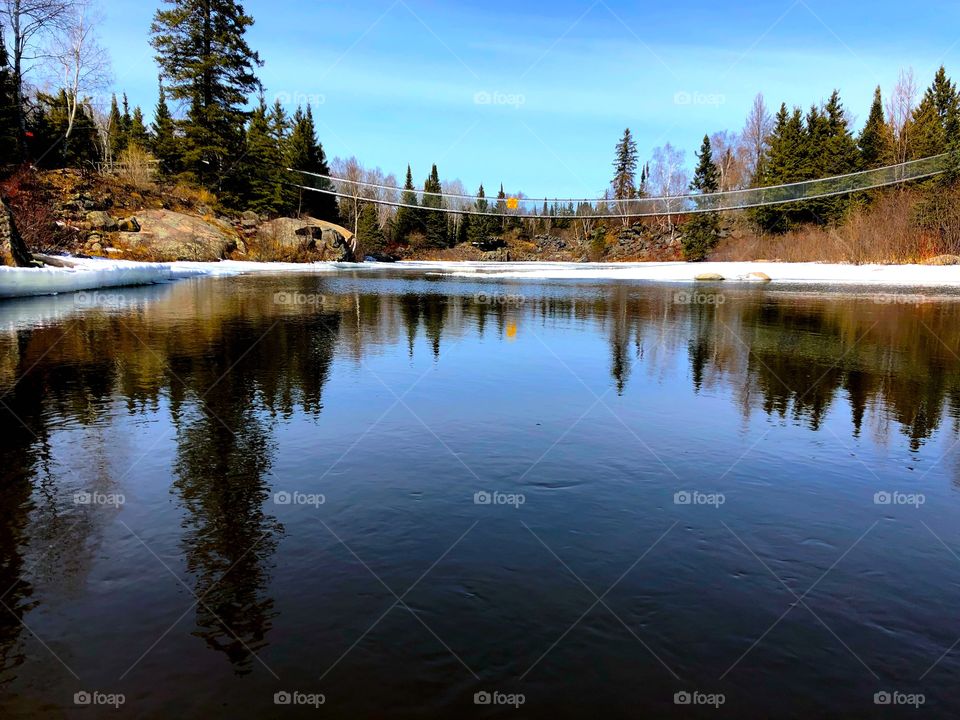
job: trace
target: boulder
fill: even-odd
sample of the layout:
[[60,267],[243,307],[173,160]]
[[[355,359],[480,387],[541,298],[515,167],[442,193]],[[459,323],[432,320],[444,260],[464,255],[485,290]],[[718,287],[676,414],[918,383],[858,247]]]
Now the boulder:
[[120,232],[138,233],[142,229],[136,217],[132,217],[119,221],[118,228]]
[[355,249],[354,236],[349,230],[328,222],[305,217],[300,219],[288,218],[279,218],[261,225],[258,232],[258,239],[262,251],[271,258],[284,257],[295,259],[309,258],[347,262],[355,262]]
[[193,216],[166,210],[147,210],[138,214],[136,219],[141,232],[122,233],[122,244],[139,251],[156,261],[217,261],[225,257],[230,247],[235,247],[237,238],[231,228],[223,224]]
[[0,198],[0,265],[11,265],[19,267],[32,267],[32,258],[17,228],[12,214],[6,204]]
[[954,255],[940,255],[923,261],[923,265],[937,266],[960,265],[960,256]]
[[724,281],[725,278],[721,275],[716,273],[703,273],[698,275],[693,278],[697,281],[711,282],[716,281]]
[[87,214],[87,220],[92,229],[108,232],[114,232],[118,230],[119,226],[117,220],[104,211],[94,211]]
[[765,273],[757,271],[753,272],[749,272],[744,278],[749,281],[760,282],[771,282],[771,278]]
[[250,211],[246,211],[241,214],[240,221],[241,226],[246,230],[253,230],[259,225],[260,219],[256,212]]

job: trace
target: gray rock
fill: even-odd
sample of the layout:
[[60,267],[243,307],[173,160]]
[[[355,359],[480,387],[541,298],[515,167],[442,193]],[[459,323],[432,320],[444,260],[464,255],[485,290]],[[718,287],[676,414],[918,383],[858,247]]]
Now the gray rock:
[[697,281],[711,282],[718,281],[724,281],[725,278],[721,275],[716,273],[703,273],[698,275],[693,278]]
[[104,211],[93,211],[87,214],[87,219],[93,230],[100,230],[108,232],[114,232],[118,230],[118,225],[117,220]]
[[12,214],[6,204],[0,198],[0,265],[11,265],[19,267],[29,267],[33,264],[33,260],[17,228]]

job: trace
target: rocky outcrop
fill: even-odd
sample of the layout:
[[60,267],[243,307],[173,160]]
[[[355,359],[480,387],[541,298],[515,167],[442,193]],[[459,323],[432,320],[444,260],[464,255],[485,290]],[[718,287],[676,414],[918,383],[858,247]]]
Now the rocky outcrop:
[[33,265],[32,258],[18,231],[13,216],[5,202],[0,198],[0,264],[21,267],[29,267]]
[[[238,240],[232,228],[215,220],[209,220],[167,210],[146,210],[123,222],[131,231],[118,233],[118,243],[122,248],[131,250],[134,254],[158,261],[215,261],[223,259],[236,249]],[[132,230],[135,225],[140,232]]]
[[622,259],[631,259],[655,261],[664,260],[671,260],[679,258],[681,249],[681,238],[675,234],[639,223],[632,226],[620,229],[617,234],[617,242],[610,250],[609,259],[617,260]]
[[940,255],[923,261],[923,265],[936,266],[945,266],[960,265],[960,256],[954,255]]
[[257,236],[260,253],[270,259],[298,259],[329,260],[345,262],[354,262],[356,249],[353,233],[339,225],[306,217],[301,219],[279,218],[260,225]]

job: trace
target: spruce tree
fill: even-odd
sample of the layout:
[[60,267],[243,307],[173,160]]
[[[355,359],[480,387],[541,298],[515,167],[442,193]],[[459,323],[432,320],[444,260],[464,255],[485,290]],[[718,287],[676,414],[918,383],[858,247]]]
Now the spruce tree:
[[376,207],[373,203],[362,203],[359,218],[357,236],[364,253],[368,255],[382,253],[385,248],[385,239],[379,223],[379,219]]
[[417,206],[417,194],[413,183],[411,166],[408,165],[404,188],[401,194],[401,202],[403,206],[398,209],[394,224],[396,242],[405,243],[409,241],[409,236],[413,233],[421,230]]
[[613,164],[615,172],[612,182],[613,196],[615,200],[628,200],[636,196],[636,171],[638,163],[638,155],[636,143],[631,134],[630,128],[626,128],[622,137],[616,147],[616,158]]
[[126,128],[123,117],[120,112],[119,105],[115,93],[112,98],[108,122],[109,132],[109,145],[113,161],[117,161],[121,153],[126,149],[127,143],[127,137]]
[[152,44],[171,96],[189,104],[188,116],[183,125],[185,166],[204,185],[212,189],[229,189],[240,181],[235,172],[228,172],[237,158],[241,157],[244,138],[243,127],[247,116],[244,107],[250,95],[261,86],[254,71],[262,64],[258,54],[249,47],[245,35],[254,21],[236,0],[164,0],[170,8],[156,12],[152,26]]
[[436,247],[444,247],[448,244],[447,231],[447,222],[446,213],[434,211],[443,208],[442,198],[437,195],[432,195],[427,193],[440,193],[442,190],[437,167],[434,163],[430,175],[425,183],[422,205],[425,210],[424,222],[426,238],[429,245]]
[[159,93],[157,105],[155,109],[153,122],[151,126],[151,135],[150,150],[160,163],[160,172],[167,176],[173,176],[181,172],[181,147],[176,135],[176,124],[167,105],[165,91],[161,81],[159,88]]
[[269,118],[269,111],[262,94],[258,105],[253,112],[247,127],[243,157],[242,172],[246,185],[243,192],[249,209],[261,214],[273,214],[279,211],[278,188],[279,184],[278,169],[280,158],[280,150],[273,134]]
[[[317,138],[314,118],[311,108],[308,104],[305,113],[298,109],[294,117],[293,127],[286,145],[286,166],[295,170],[301,170],[318,175],[329,175],[330,171],[323,148]],[[335,222],[339,220],[337,204],[335,196],[322,192],[304,191],[294,188],[298,195],[296,205],[290,209],[317,219]],[[325,190],[333,190],[333,184],[329,179],[306,176],[299,173],[290,173],[289,182],[295,185],[305,185]]]
[[[486,215],[473,215],[469,224],[468,233],[468,241],[474,244],[482,244],[487,242],[491,234],[491,217]],[[474,210],[479,213],[485,213],[489,211],[489,204],[486,198],[483,185],[481,184],[477,193],[477,199],[474,206]]]
[[131,121],[128,133],[128,144],[134,144],[142,150],[148,149],[150,142],[142,111],[140,107],[135,107],[131,117]]
[[885,118],[880,86],[875,89],[873,100],[868,118],[858,138],[857,143],[860,154],[860,168],[867,170],[882,167],[892,162],[892,134]]
[[[720,221],[719,214],[715,212],[697,212],[683,225],[682,236],[682,246],[684,258],[689,261],[703,261],[715,247],[719,240],[720,230]],[[689,189],[700,194],[708,194],[717,192],[719,188],[720,173],[712,157],[712,150],[709,137],[705,135],[698,155],[698,164]]]

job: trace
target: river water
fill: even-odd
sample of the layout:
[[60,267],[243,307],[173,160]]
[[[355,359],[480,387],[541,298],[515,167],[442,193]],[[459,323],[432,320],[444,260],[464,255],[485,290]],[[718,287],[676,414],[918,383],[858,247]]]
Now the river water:
[[855,287],[841,295],[792,286],[690,286],[633,282],[458,279],[420,272],[204,278],[200,280],[0,303],[0,709],[5,717],[861,717],[959,713],[960,617],[960,298]]

